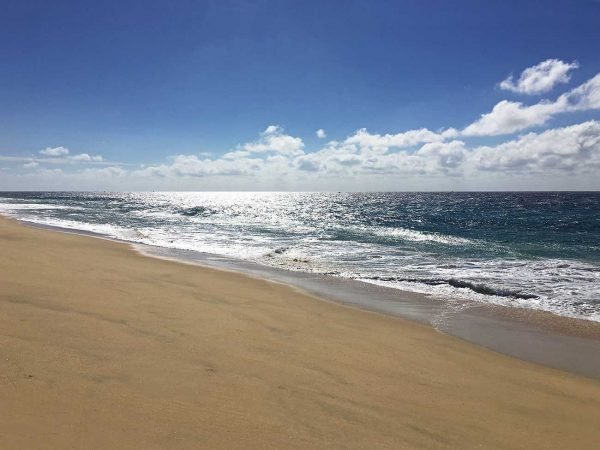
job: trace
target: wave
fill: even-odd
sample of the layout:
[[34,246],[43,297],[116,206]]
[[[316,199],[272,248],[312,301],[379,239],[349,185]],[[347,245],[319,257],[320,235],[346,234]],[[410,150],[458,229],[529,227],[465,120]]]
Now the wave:
[[448,284],[457,288],[466,288],[478,293],[485,295],[490,295],[502,297],[511,297],[519,299],[534,299],[539,298],[539,295],[523,293],[516,291],[512,291],[508,289],[496,288],[482,284],[474,283],[472,282],[454,279],[449,279]]
[[348,226],[344,227],[335,228],[332,240],[351,241],[379,244],[386,246],[396,246],[404,244],[409,245],[412,247],[416,246],[424,248],[440,244],[443,246],[450,248],[482,247],[482,241],[476,240],[438,233],[414,230],[405,228],[379,228],[375,226]]
[[340,226],[327,229],[334,232],[333,240],[351,240],[379,243],[402,242],[443,244],[449,246],[458,246],[475,245],[477,241],[461,237],[431,232],[421,231],[398,227],[392,228],[379,228],[375,226],[367,226],[352,225],[348,226]]
[[385,228],[381,229],[373,229],[372,233],[378,236],[386,237],[399,238],[410,241],[417,242],[432,242],[450,245],[464,245],[473,243],[472,240],[455,236],[420,231],[403,228]]
[[78,208],[62,205],[47,204],[33,203],[0,203],[0,210],[5,211],[33,210],[69,210],[78,209]]
[[187,208],[180,210],[180,213],[185,216],[191,217],[196,216],[206,216],[213,215],[214,211],[209,208],[208,208],[201,206],[197,206],[195,207]]
[[457,288],[464,288],[483,295],[503,297],[509,297],[519,299],[535,299],[540,297],[534,294],[526,293],[519,291],[495,287],[483,284],[454,278],[444,279],[424,279],[416,278],[388,277],[375,276],[367,278],[371,280],[393,282],[423,283],[431,286],[448,285]]
[[273,196],[255,199],[243,196],[239,199],[208,194],[111,194],[103,195],[77,194],[63,196],[46,193],[20,196],[21,203],[10,197],[0,199],[0,212],[31,222],[98,233],[118,239],[161,247],[219,255],[289,270],[339,276],[387,286],[392,288],[424,293],[447,299],[466,299],[495,304],[547,310],[560,314],[600,320],[600,302],[598,298],[600,275],[595,242],[590,239],[591,233],[551,240],[543,226],[522,228],[526,234],[506,233],[508,225],[493,216],[490,222],[472,224],[456,217],[455,221],[429,220],[419,212],[396,211],[385,206],[369,209],[359,202],[341,206],[324,196],[322,203],[317,197],[304,198]]

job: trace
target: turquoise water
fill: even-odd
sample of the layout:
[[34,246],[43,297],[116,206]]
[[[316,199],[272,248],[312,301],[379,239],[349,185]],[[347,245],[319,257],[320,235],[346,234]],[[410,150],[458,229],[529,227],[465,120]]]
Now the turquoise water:
[[33,222],[101,233],[115,238],[152,245],[216,254],[288,269],[354,279],[406,290],[428,293],[447,299],[464,298],[491,303],[552,311],[558,314],[600,321],[600,193],[124,193],[18,192],[0,194],[0,212]]

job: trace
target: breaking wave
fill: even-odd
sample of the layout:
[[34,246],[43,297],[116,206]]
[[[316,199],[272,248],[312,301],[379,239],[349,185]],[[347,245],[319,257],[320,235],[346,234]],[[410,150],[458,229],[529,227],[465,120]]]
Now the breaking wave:
[[481,283],[476,283],[464,280],[454,278],[446,279],[427,279],[411,278],[389,277],[370,277],[369,279],[377,281],[396,282],[421,283],[432,286],[446,285],[458,288],[468,289],[476,293],[491,296],[506,297],[510,297],[518,299],[535,299],[540,297],[534,294],[502,288],[492,286]]
[[41,193],[18,193],[0,193],[0,212],[30,222],[97,233],[122,240],[162,247],[220,255],[285,269],[347,278],[449,298],[473,299],[483,302],[551,311],[558,314],[600,321],[600,227],[600,193],[467,193],[447,194],[383,193],[363,194],[321,193]]

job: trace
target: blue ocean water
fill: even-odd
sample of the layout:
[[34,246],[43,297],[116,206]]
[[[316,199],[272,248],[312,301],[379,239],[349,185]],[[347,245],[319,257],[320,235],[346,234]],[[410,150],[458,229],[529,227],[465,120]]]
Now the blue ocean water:
[[450,300],[455,298],[550,311],[562,315],[600,321],[600,193],[193,193],[138,193],[0,192],[0,212],[26,221],[100,233],[115,238],[152,245],[221,255],[287,269],[354,279],[400,289],[426,293]]

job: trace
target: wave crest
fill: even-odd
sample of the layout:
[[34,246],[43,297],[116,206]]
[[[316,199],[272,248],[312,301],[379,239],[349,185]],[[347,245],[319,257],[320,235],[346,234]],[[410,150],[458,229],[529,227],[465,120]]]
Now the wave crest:
[[503,297],[510,297],[518,299],[532,299],[539,298],[538,295],[486,285],[482,283],[478,283],[454,278],[444,279],[425,279],[413,278],[391,277],[371,277],[368,279],[379,281],[405,282],[426,284],[431,286],[442,285],[448,285],[457,288],[464,288],[483,295]]

